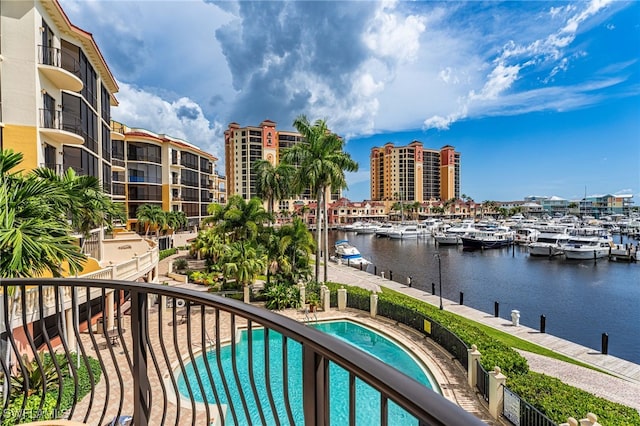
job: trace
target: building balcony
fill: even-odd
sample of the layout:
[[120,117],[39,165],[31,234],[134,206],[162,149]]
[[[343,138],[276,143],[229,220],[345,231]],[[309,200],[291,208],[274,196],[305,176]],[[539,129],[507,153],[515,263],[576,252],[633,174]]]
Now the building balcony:
[[83,137],[79,134],[81,130],[81,122],[79,117],[68,114],[62,114],[62,111],[49,110],[44,108],[40,110],[40,123],[39,132],[48,139],[59,144],[76,145],[83,145],[85,141]]
[[125,165],[125,161],[121,159],[118,159],[114,157],[112,157],[111,162],[112,167],[112,171],[124,171],[126,170]]
[[114,140],[124,140],[125,138],[125,131],[126,133],[125,127],[123,124],[115,121],[111,121],[111,139]]
[[[136,425],[163,424],[223,424],[227,421],[242,425],[250,410],[255,409],[263,424],[294,423],[292,412],[301,414],[305,425],[328,425],[330,410],[344,411],[353,420],[358,411],[356,383],[363,382],[373,389],[379,409],[380,424],[386,424],[394,402],[406,411],[408,422],[433,425],[482,425],[480,420],[396,369],[340,340],[295,320],[257,306],[195,290],[149,283],[112,280],[121,275],[115,271],[111,268],[105,274],[75,279],[3,279],[1,284],[6,320],[0,326],[13,331],[6,334],[14,372],[3,360],[1,366],[7,376],[16,372],[26,373],[28,368],[44,369],[36,363],[27,364],[18,354],[43,352],[50,355],[56,370],[89,371],[64,381],[73,390],[64,401],[53,398],[55,405],[46,410],[86,424],[105,424],[114,417],[132,414]],[[240,329],[246,329],[250,337],[258,330],[264,345],[248,336],[249,351],[248,376],[238,375]],[[346,370],[349,380],[344,385],[345,398],[330,398],[329,363]],[[300,394],[291,392],[288,385],[293,374],[302,376]],[[34,392],[55,392],[64,379],[57,379]],[[204,392],[220,382],[224,383],[224,392]],[[299,349],[300,356],[289,356],[292,345]],[[128,265],[134,269],[142,260],[137,258]],[[257,366],[270,366],[259,374]],[[206,352],[209,362],[203,362],[202,352]],[[3,410],[0,417],[8,415],[11,410]],[[30,394],[26,385],[21,394]],[[9,287],[16,290],[9,298]],[[285,384],[276,389],[276,381]]]
[[80,92],[83,87],[83,83],[80,77],[79,69],[80,70],[78,62],[67,53],[58,48],[50,47],[39,45],[39,59],[38,68],[42,74],[48,78],[56,87],[62,90],[67,90],[75,92]]

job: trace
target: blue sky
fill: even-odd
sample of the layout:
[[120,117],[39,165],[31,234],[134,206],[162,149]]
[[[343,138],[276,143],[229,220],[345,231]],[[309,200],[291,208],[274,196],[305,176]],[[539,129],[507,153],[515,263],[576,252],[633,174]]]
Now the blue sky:
[[529,195],[552,195],[573,199],[592,194],[631,193],[640,199],[640,2],[610,1],[549,2],[539,1],[487,2],[308,1],[290,2],[60,0],[72,23],[92,33],[120,86],[119,105],[111,116],[130,125],[183,138],[220,157],[219,170],[223,170],[223,131],[232,120],[244,125],[257,125],[267,117],[287,131],[298,114],[325,119],[333,130],[347,139],[346,149],[361,166],[357,173],[349,174],[347,196],[353,200],[369,199],[369,148],[391,142],[401,146],[417,139],[430,149],[452,144],[461,154],[461,192],[477,200],[515,201]]

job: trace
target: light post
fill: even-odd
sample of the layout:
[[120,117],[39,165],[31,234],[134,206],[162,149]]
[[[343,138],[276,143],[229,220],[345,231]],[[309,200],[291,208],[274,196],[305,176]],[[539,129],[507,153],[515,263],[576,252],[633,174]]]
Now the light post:
[[439,279],[439,296],[440,304],[439,309],[443,311],[442,292],[442,281],[441,264],[441,260],[440,255],[441,254],[437,253],[433,256],[438,259]]

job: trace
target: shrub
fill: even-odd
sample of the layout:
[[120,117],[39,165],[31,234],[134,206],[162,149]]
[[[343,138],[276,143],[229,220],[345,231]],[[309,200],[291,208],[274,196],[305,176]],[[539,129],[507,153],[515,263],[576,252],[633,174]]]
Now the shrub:
[[173,264],[175,271],[179,271],[187,269],[188,265],[188,262],[186,258],[181,257],[174,260]]
[[300,294],[299,289],[296,285],[281,283],[272,283],[267,286],[263,292],[266,300],[266,309],[276,309],[278,310],[291,307],[296,308],[300,307]]
[[[80,363],[80,368],[76,369],[78,385],[76,398],[76,393],[74,380],[70,373],[70,368],[68,364],[69,359],[74,360],[76,355],[71,353],[68,358],[63,354],[56,354],[56,362],[61,366],[62,386],[59,411],[56,411],[59,389],[57,385],[48,388],[44,400],[42,411],[37,411],[43,396],[37,391],[28,396],[24,411],[20,411],[24,398],[24,394],[15,395],[10,401],[3,415],[2,425],[12,425],[20,423],[59,418],[72,407],[75,401],[79,401],[91,391],[92,387],[100,381],[102,372],[98,361],[90,357],[85,358],[93,375],[93,386],[84,360]],[[44,354],[43,361],[48,365],[53,363],[49,354]]]
[[178,249],[176,248],[171,248],[169,249],[163,250],[159,252],[159,260],[162,260],[172,255],[177,253]]

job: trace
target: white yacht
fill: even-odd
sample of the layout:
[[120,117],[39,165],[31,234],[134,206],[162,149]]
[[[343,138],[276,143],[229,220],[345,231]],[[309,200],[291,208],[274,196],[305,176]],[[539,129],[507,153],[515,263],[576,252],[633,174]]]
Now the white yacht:
[[357,234],[375,234],[378,228],[378,224],[369,222],[364,222],[357,225],[359,226],[354,226],[353,229]]
[[455,245],[462,244],[462,240],[461,237],[465,234],[477,231],[473,222],[471,221],[464,221],[457,226],[450,227],[443,232],[437,232],[433,235],[437,243],[443,245]]
[[332,259],[338,262],[346,263],[352,266],[359,266],[360,264],[367,265],[371,262],[364,258],[356,247],[351,245],[347,240],[340,240],[335,242],[335,255]]
[[536,241],[528,244],[529,254],[533,256],[546,256],[551,257],[564,254],[563,245],[567,243],[570,237],[567,233],[565,227],[548,227],[541,229]]
[[527,245],[533,242],[537,241],[538,238],[541,232],[536,229],[527,227],[522,228],[517,228],[515,231],[514,243],[521,245]]
[[380,224],[375,232],[376,236],[381,237],[388,237],[388,233],[394,229],[394,225],[390,223],[384,223]]
[[613,244],[611,236],[609,232],[603,228],[586,227],[582,228],[577,228],[571,231],[569,242],[563,245],[564,254],[567,259],[571,259],[586,260],[607,257]]
[[413,239],[417,238],[419,233],[418,229],[416,225],[403,225],[405,226],[400,226],[388,232],[388,236],[393,239]]

